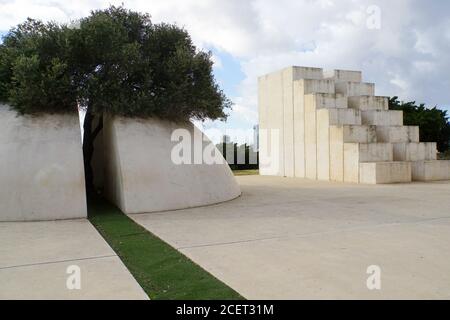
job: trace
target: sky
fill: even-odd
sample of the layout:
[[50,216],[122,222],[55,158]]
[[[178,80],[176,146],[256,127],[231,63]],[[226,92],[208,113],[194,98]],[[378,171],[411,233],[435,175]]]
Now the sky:
[[376,83],[376,95],[399,96],[401,100],[418,102],[450,110],[450,1],[444,0],[425,1],[421,0],[316,0],[226,0],[119,0],[66,1],[46,0],[0,0],[0,34],[29,17],[48,21],[67,22],[89,14],[90,10],[105,8],[112,4],[118,5],[122,4],[127,8],[149,13],[154,23],[162,22],[175,23],[189,31],[197,48],[213,52],[214,73],[218,83],[234,104],[226,123],[208,121],[202,125],[204,129],[216,128],[249,130],[258,123],[257,104],[257,77],[284,67],[292,65],[338,69],[362,70],[364,81]]

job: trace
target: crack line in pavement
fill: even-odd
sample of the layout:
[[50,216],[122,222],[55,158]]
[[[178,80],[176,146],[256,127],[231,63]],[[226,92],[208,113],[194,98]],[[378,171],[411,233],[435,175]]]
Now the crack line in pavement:
[[107,255],[103,256],[89,257],[85,258],[71,259],[55,261],[44,262],[27,264],[18,265],[12,266],[0,267],[0,271],[1,270],[24,267],[37,266],[41,265],[56,264],[66,262],[79,261],[90,260],[106,258],[113,257],[117,257],[117,255]]
[[260,238],[241,240],[229,242],[223,242],[204,244],[188,246],[181,247],[177,247],[176,250],[192,249],[196,248],[217,246],[230,245],[241,243],[245,243],[252,242],[273,240],[280,239],[287,239],[292,238],[313,236],[329,234],[344,232],[361,230],[364,229],[376,228],[381,227],[394,226],[406,224],[418,224],[431,221],[442,220],[450,219],[450,217],[440,217],[436,218],[424,219],[421,220],[405,222],[387,223],[383,223],[375,225],[369,226],[361,226],[352,228],[348,228],[339,230],[325,231],[300,234],[293,234],[289,236],[276,236],[272,237]]

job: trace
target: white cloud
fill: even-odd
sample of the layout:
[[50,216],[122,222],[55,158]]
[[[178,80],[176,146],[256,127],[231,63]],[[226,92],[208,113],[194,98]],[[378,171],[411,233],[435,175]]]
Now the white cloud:
[[221,60],[219,56],[213,54],[211,57],[211,59],[215,68],[219,68],[219,69],[223,67],[222,61]]

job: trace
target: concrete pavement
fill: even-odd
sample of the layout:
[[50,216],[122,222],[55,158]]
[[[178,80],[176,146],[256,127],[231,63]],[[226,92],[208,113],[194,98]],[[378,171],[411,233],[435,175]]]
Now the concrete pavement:
[[[310,299],[349,298],[366,299],[397,298],[442,299],[450,297],[450,182],[419,183],[386,185],[360,185],[322,182],[291,178],[252,176],[237,177],[243,192],[241,198],[217,205],[183,210],[155,213],[130,215],[133,219],[175,247],[247,298],[258,299]],[[366,285],[367,269],[371,264],[381,267],[381,290],[369,290]]]
[[[0,299],[148,299],[147,296],[114,252],[90,223],[87,219],[43,222],[14,222],[0,223]],[[80,267],[80,277],[81,289],[69,290],[66,284],[68,277],[67,268],[74,265]]]

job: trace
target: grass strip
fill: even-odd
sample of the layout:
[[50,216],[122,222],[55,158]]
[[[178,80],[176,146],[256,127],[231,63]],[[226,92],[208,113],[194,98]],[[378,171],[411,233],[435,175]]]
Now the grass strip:
[[257,169],[250,169],[246,170],[233,170],[234,175],[237,176],[254,175],[259,175],[259,170]]
[[89,218],[91,222],[117,254],[140,285],[152,300],[163,299],[183,299],[196,300],[235,299],[239,300],[244,299],[238,293],[216,278],[178,251],[151,233],[124,214],[119,209],[102,199],[97,199],[89,203]]

